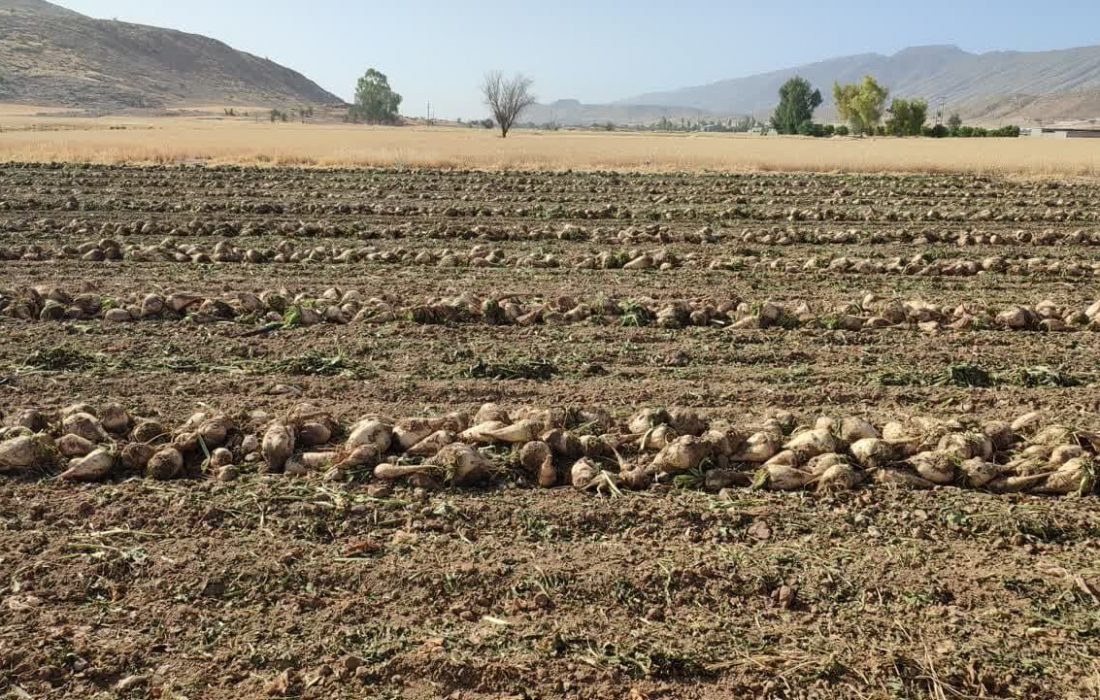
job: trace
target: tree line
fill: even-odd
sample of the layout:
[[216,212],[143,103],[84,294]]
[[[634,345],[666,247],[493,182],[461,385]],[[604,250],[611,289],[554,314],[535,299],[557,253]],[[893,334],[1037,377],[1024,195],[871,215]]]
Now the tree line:
[[[534,104],[536,99],[531,90],[534,81],[519,73],[509,78],[499,71],[493,71],[486,74],[480,88],[485,103],[493,115],[493,122],[500,129],[502,137],[506,137],[524,111]],[[390,85],[386,75],[371,67],[358,81],[354,101],[347,114],[347,121],[374,124],[397,124],[402,120],[399,111],[403,98]]]
[[[953,137],[1017,136],[1021,130],[1014,126],[991,129],[964,125],[957,114],[951,115],[946,124],[928,125],[929,106],[926,100],[895,98],[886,106],[891,91],[868,74],[859,83],[845,84],[834,82],[832,94],[838,115],[844,123],[839,125],[817,123],[813,119],[814,112],[824,101],[821,92],[800,76],[794,76],[783,84],[779,91],[779,102],[770,120],[770,127],[779,133],[812,136],[853,135]],[[525,111],[535,103],[531,80],[520,73],[508,78],[497,70],[484,76],[480,89],[484,101],[493,117],[476,123],[487,128],[495,125],[505,139]],[[371,67],[358,81],[354,101],[347,113],[347,121],[375,124],[396,124],[402,122],[399,111],[403,98],[390,85],[386,75]],[[738,120],[689,122],[664,119],[650,127],[658,131],[748,131],[763,125],[751,117]],[[272,109],[271,121],[286,121],[288,114]],[[592,127],[613,129],[615,125],[608,123]]]
[[813,120],[813,112],[824,102],[821,93],[802,77],[796,76],[788,80],[779,90],[779,103],[772,116],[771,126],[778,133],[816,136],[841,135],[957,137],[1019,136],[1019,127],[1008,126],[993,130],[964,125],[958,114],[953,114],[946,124],[927,125],[929,107],[926,100],[894,98],[887,107],[889,90],[868,74],[860,83],[847,84],[833,83],[833,98],[839,116],[846,124],[838,126],[816,124]]

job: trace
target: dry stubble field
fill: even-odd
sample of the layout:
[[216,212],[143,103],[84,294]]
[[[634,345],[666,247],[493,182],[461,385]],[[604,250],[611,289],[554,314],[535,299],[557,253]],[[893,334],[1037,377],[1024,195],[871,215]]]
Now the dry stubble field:
[[253,108],[251,117],[223,118],[220,108],[202,107],[183,116],[155,117],[140,115],[88,117],[31,107],[0,104],[0,161],[43,162],[48,161],[129,164],[198,163],[220,165],[356,167],[412,167],[507,170],[594,170],[607,169],[658,172],[698,171],[737,172],[752,171],[970,173],[1022,176],[1094,176],[1100,174],[1100,140],[986,139],[809,138],[702,133],[683,134],[619,132],[517,130],[506,140],[493,130],[447,127],[370,127],[329,122],[272,124],[262,117],[267,112]]
[[1100,692],[1100,513],[1095,488],[1098,417],[1100,186],[1090,182],[1021,182],[962,175],[722,175],[6,165],[0,169],[0,406],[9,439],[0,448],[0,690],[16,697],[601,698],[1095,698]]

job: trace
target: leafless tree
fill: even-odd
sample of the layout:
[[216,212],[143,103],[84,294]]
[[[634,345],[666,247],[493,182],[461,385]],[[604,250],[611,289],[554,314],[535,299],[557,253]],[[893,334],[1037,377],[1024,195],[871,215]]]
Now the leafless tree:
[[519,73],[510,79],[506,79],[500,71],[494,71],[487,74],[482,85],[483,96],[502,132],[502,139],[506,137],[520,115],[525,109],[535,103],[536,97],[529,92],[533,81]]

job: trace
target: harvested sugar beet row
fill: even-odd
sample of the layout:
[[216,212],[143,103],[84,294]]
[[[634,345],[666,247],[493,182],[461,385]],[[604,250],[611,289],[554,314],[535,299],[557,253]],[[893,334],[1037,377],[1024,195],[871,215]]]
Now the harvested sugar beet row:
[[40,287],[0,292],[0,315],[27,321],[53,321],[102,319],[108,321],[168,320],[213,321],[237,320],[243,322],[277,324],[284,327],[355,323],[383,323],[401,321],[429,324],[450,323],[483,323],[494,325],[564,324],[597,321],[628,326],[653,325],[664,328],[711,326],[739,329],[783,328],[823,328],[848,331],[916,327],[922,329],[1049,331],[1100,330],[1100,301],[1089,301],[1066,307],[1045,299],[1033,305],[999,308],[969,304],[936,305],[917,299],[903,301],[869,294],[859,299],[825,308],[806,301],[783,302],[768,300],[754,302],[734,297],[725,300],[629,298],[600,297],[580,299],[564,295],[551,300],[517,295],[482,297],[471,293],[403,301],[389,296],[368,297],[355,290],[329,289],[320,294],[292,293],[286,290],[229,294],[215,298],[181,292],[144,294],[128,298],[107,298],[86,292],[71,293],[59,288]]
[[618,419],[602,408],[519,408],[513,410],[487,403],[474,412],[457,411],[441,415],[398,418],[374,413],[347,424],[319,407],[302,403],[279,417],[260,412],[238,416],[201,411],[173,429],[152,418],[138,418],[116,403],[100,407],[77,403],[55,412],[30,409],[8,416],[0,433],[0,474],[56,473],[64,481],[97,481],[138,474],[156,480],[207,477],[228,481],[248,472],[322,478],[327,481],[402,480],[427,488],[476,486],[502,480],[548,488],[568,484],[585,491],[614,492],[665,483],[696,486],[710,490],[739,486],[776,490],[844,491],[868,482],[907,488],[961,487],[991,491],[1057,495],[1090,494],[1096,490],[1100,433],[1048,422],[1041,413],[1030,413],[1006,423],[976,423],[950,419],[908,418],[876,426],[859,416],[822,416],[803,422],[786,410],[771,410],[758,420],[735,423],[690,409],[648,409]]
[[696,251],[678,254],[666,248],[647,250],[637,248],[579,252],[566,255],[546,252],[506,253],[504,249],[478,245],[465,252],[445,248],[437,250],[380,247],[376,245],[339,246],[327,245],[300,246],[287,239],[269,248],[241,248],[223,239],[212,246],[167,240],[157,245],[123,244],[110,240],[49,248],[36,244],[0,246],[0,260],[42,261],[73,260],[110,264],[114,262],[243,265],[280,264],[298,265],[302,263],[413,266],[452,268],[519,268],[530,269],[621,270],[626,273],[665,272],[678,269],[742,271],[747,269],[801,275],[816,272],[832,275],[886,275],[967,277],[984,274],[1038,277],[1090,278],[1100,274],[1100,263],[1085,259],[1050,256],[1009,257],[993,256],[977,259],[930,259],[924,252],[907,257],[812,256],[808,258],[767,257],[755,254],[713,258]]
[[[1039,222],[1078,227],[1097,220],[1094,183],[1050,178],[1049,168],[1078,175],[1081,166],[1048,161],[1026,170],[1049,176],[1017,183],[984,175],[848,173],[617,173],[612,180],[607,172],[546,172],[537,168],[492,172],[399,167],[368,170],[290,167],[268,168],[206,166],[193,172],[176,164],[60,166],[56,163],[6,163],[3,168],[5,193],[2,209],[15,212],[63,211],[65,215],[33,220],[36,227],[73,233],[94,231],[103,236],[248,236],[280,234],[303,238],[357,234],[366,220],[388,233],[396,229],[448,229],[468,239],[471,229],[510,225],[517,218],[532,218],[536,223],[519,231],[559,225],[596,231],[625,226],[650,232],[663,230],[658,222],[687,220],[739,227],[751,221],[768,223],[770,228],[784,230],[801,225],[824,228],[835,225],[905,231],[916,238],[964,224],[966,232],[994,226],[1008,232],[1022,226],[1024,235],[1011,234],[1018,242],[1041,241],[1050,229],[1034,226]],[[270,197],[268,190],[295,194],[287,197]],[[480,195],[492,185],[491,202]]]
[[[494,243],[505,241],[585,241],[601,245],[626,245],[683,243],[696,244],[734,243],[776,246],[820,245],[851,245],[870,246],[896,244],[922,245],[947,244],[959,247],[980,246],[1100,246],[1100,232],[1086,229],[1015,229],[995,224],[984,230],[968,226],[956,227],[907,225],[897,226],[878,225],[862,227],[840,225],[826,226],[798,224],[799,215],[787,214],[792,221],[781,224],[758,221],[755,225],[729,228],[707,226],[682,228],[666,223],[587,226],[575,223],[546,223],[538,227],[511,223],[469,225],[441,222],[430,225],[385,226],[357,221],[352,224],[323,222],[273,222],[262,218],[245,221],[142,221],[98,223],[98,235],[119,237],[146,236],[189,238],[195,237],[284,236],[296,239],[378,239],[409,241],[431,240],[452,241],[473,239]],[[80,216],[63,221],[40,219],[19,231],[53,239],[93,230],[97,220]],[[118,247],[117,241],[107,238],[74,247],[82,255],[96,248]]]

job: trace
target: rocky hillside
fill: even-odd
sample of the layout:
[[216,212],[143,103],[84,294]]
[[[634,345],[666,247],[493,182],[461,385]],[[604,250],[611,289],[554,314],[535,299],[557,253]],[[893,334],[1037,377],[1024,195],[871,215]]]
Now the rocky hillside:
[[94,19],[41,0],[0,0],[0,101],[99,109],[201,105],[268,105],[272,106],[338,104],[343,101],[298,73],[269,60],[244,53],[214,39],[173,30],[115,21]]

